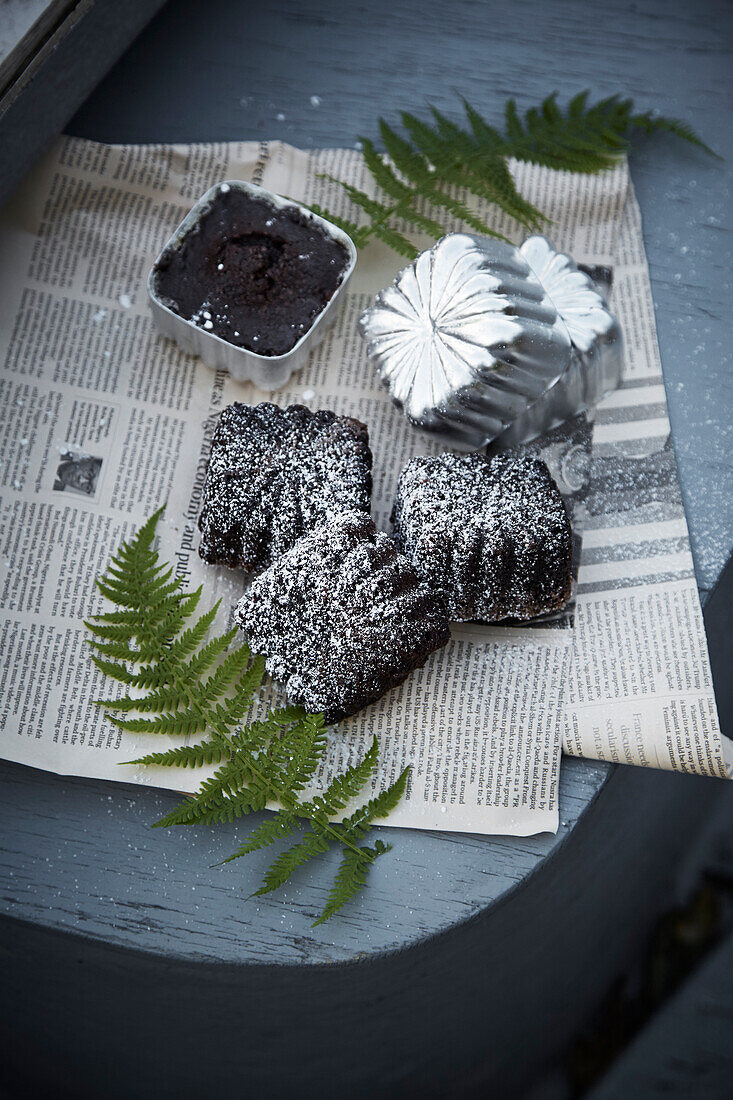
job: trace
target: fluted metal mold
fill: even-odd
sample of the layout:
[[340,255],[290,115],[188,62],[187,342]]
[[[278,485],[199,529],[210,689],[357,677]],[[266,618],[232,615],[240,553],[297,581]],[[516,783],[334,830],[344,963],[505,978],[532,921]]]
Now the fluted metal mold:
[[415,428],[437,435],[456,445],[477,449],[498,438],[512,445],[527,440],[590,405],[619,383],[622,362],[620,331],[601,294],[570,257],[556,251],[544,237],[532,236],[519,248],[494,240],[466,234],[449,234],[405,268],[360,319],[359,326],[371,360],[395,402]]

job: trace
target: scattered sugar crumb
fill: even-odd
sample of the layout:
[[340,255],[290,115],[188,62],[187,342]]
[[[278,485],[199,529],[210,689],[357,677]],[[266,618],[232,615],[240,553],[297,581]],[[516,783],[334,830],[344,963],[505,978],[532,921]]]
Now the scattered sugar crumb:
[[124,293],[120,294],[118,299],[119,303],[124,309],[128,309],[131,307],[132,303],[130,296]]
[[225,183],[222,183],[220,189],[220,193],[225,193],[229,192],[230,188],[229,184]]
[[98,323],[104,319],[107,315],[107,309],[100,309],[95,312],[92,318],[93,323]]
[[280,112],[276,115],[276,120],[280,122],[285,121],[286,117],[284,113]]
[[318,95],[311,95],[310,99],[310,103],[312,107],[316,108],[320,106],[321,100]]
[[307,389],[303,391],[302,396],[303,400],[307,402],[311,401],[315,396],[315,391],[311,389]]

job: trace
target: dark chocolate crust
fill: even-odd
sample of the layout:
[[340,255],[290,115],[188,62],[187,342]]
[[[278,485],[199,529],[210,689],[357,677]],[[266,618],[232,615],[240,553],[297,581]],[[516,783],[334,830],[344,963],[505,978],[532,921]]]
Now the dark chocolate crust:
[[410,672],[423,665],[431,653],[446,644],[450,636],[448,621],[437,596],[420,580],[410,562],[398,552],[393,540],[377,530],[369,517],[359,511],[342,515],[307,535],[254,581],[234,613],[253,650],[266,656],[267,671],[285,685],[290,700],[312,713],[323,712],[329,723],[357,712],[405,679]]
[[393,514],[394,536],[400,550],[409,557],[420,574],[442,598],[451,621],[495,621],[507,618],[529,619],[563,608],[571,594],[572,532],[562,497],[545,464],[537,459],[499,455],[489,460],[479,453],[461,455],[448,453],[436,457],[414,458],[402,469]]
[[223,409],[214,434],[198,526],[202,534],[199,553],[206,562],[257,571],[268,566],[307,532],[346,510],[370,511],[372,457],[365,424],[327,410],[313,412],[300,404],[282,408],[268,402],[255,406],[237,403]]
[[341,281],[349,261],[345,245],[327,234],[321,225],[295,207],[275,208],[270,202],[225,184],[178,247],[167,249],[156,264],[155,291],[173,311],[235,345],[270,357],[290,351],[330,300]]

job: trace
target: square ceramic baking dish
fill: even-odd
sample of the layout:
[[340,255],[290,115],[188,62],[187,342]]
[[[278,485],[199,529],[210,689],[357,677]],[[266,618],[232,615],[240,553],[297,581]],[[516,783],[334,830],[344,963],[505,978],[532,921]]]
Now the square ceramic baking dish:
[[[162,334],[172,339],[187,353],[199,356],[211,369],[226,369],[237,382],[251,381],[262,390],[273,391],[283,387],[294,372],[304,364],[310,353],[322,340],[334,322],[343,302],[343,295],[356,263],[356,249],[350,237],[337,226],[320,217],[303,205],[245,181],[229,180],[211,187],[197,202],[169,239],[148,276],[147,288],[154,321]],[[348,261],[340,283],[327,303],[291,350],[279,355],[267,356],[233,345],[219,336],[202,328],[193,321],[180,316],[157,291],[157,265],[167,250],[180,248],[185,238],[197,225],[200,219],[222,188],[238,189],[267,202],[277,209],[293,207],[320,226],[327,235],[343,244],[347,251]]]

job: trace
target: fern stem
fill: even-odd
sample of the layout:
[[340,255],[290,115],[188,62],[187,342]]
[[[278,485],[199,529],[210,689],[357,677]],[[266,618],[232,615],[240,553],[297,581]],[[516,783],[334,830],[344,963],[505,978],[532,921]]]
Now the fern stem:
[[307,802],[299,797],[312,781],[326,745],[324,716],[307,714],[299,707],[281,707],[241,725],[264,673],[264,657],[253,657],[247,645],[230,650],[236,630],[205,641],[219,603],[187,626],[203,591],[184,592],[169,566],[161,565],[152,545],[158,512],[112,557],[112,564],[98,583],[101,590],[119,610],[95,616],[87,623],[96,652],[90,657],[102,672],[131,687],[147,689],[139,698],[133,693],[96,702],[108,708],[107,717],[124,731],[157,734],[205,733],[204,741],[146,755],[128,763],[188,767],[218,765],[191,800],[185,799],[156,825],[226,822],[263,808],[273,799],[281,804],[272,825],[263,823],[231,858],[236,858],[292,833],[296,827],[310,825],[302,840],[276,858],[257,894],[278,888],[303,863],[337,843],[343,852],[341,867],[317,924],[331,916],[364,885],[368,868],[387,847],[380,840],[371,848],[359,844],[375,818],[386,816],[402,795],[407,774],[339,821],[334,818],[363,790],[378,762],[377,738],[359,763],[348,766]]

